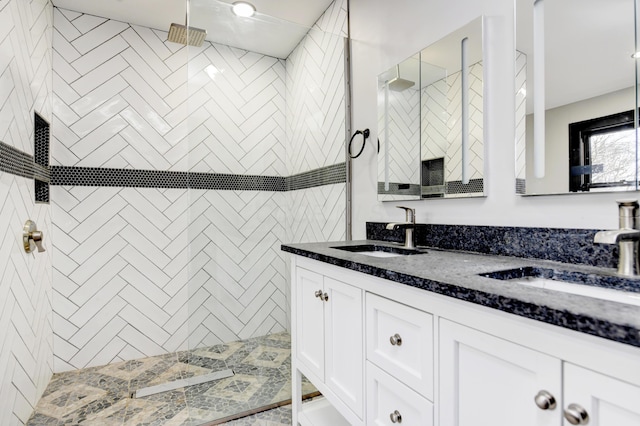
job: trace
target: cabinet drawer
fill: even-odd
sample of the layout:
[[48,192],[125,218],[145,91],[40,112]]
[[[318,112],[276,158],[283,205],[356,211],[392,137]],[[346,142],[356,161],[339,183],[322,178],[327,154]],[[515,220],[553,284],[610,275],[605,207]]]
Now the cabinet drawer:
[[427,426],[433,425],[433,407],[432,403],[371,363],[367,361],[367,425],[378,425]]
[[429,400],[433,400],[433,319],[432,315],[396,302],[368,293],[366,297],[366,317],[367,359]]

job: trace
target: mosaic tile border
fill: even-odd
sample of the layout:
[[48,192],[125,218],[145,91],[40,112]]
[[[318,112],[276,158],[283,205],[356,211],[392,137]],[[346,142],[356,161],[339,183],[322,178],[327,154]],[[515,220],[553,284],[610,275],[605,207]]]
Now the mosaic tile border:
[[0,142],[0,171],[27,178],[36,179],[42,182],[50,182],[50,172],[49,168],[36,164],[33,156],[15,148],[3,142]]
[[57,166],[51,166],[51,184],[62,186],[89,186],[165,188],[223,190],[247,190],[280,192],[289,191],[346,182],[346,163],[341,163],[288,177],[270,176],[222,174],[126,169],[92,168]]
[[484,193],[484,183],[482,178],[477,178],[475,179],[470,179],[468,184],[464,184],[461,180],[449,181],[445,182],[446,190],[446,194],[457,194],[480,193]]
[[346,162],[333,165],[298,174],[285,178],[286,191],[290,191],[304,189],[326,185],[344,183],[346,182]]
[[421,197],[421,185],[415,184],[410,184],[393,182],[389,182],[389,190],[385,191],[384,187],[386,182],[378,182],[378,195],[407,195]]
[[50,132],[50,124],[36,112],[34,112],[34,162],[42,166],[49,167]]

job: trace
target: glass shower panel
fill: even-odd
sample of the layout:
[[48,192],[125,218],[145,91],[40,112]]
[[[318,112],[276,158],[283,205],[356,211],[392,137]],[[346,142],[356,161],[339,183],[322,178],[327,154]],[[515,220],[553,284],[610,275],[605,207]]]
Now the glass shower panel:
[[[194,423],[233,418],[287,403],[291,399],[290,362],[288,258],[280,249],[281,243],[304,240],[344,239],[344,121],[344,34],[330,34],[317,24],[312,29],[257,12],[252,18],[240,18],[232,14],[230,4],[208,0],[190,0],[189,26],[207,30],[207,40],[200,46],[189,46],[186,129],[188,133],[189,222],[188,347],[182,356],[191,369],[186,374],[204,382],[185,388],[190,417]],[[332,2],[320,21],[346,21],[346,2]],[[316,390],[308,383],[303,390],[310,394]]]

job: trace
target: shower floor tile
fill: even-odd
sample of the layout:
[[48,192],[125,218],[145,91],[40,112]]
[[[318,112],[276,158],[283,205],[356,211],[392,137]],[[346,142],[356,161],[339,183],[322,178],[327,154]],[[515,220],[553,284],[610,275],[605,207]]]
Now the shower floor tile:
[[[42,425],[197,425],[290,399],[291,377],[290,337],[288,333],[279,333],[262,337],[175,353],[117,363],[54,375],[27,424],[33,426]],[[229,368],[236,374],[231,377],[135,399],[129,396],[137,389],[223,370]],[[288,417],[286,406],[264,412],[261,417],[249,416],[257,420],[250,423],[230,422],[235,425],[254,424],[290,424],[290,407]],[[306,394],[316,391],[307,381],[302,388]]]

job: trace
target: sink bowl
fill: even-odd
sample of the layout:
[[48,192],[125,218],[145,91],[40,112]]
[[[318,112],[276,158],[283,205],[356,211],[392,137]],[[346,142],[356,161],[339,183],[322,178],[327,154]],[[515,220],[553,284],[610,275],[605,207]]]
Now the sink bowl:
[[427,252],[425,251],[417,249],[410,249],[398,247],[370,244],[364,245],[340,246],[330,247],[336,249],[351,252],[369,256],[383,258],[405,256],[410,255],[423,254]]
[[527,267],[516,269],[479,274],[486,277],[501,280],[507,283],[545,289],[583,296],[640,306],[640,280],[629,279],[616,276],[610,276],[563,271],[540,268]]

